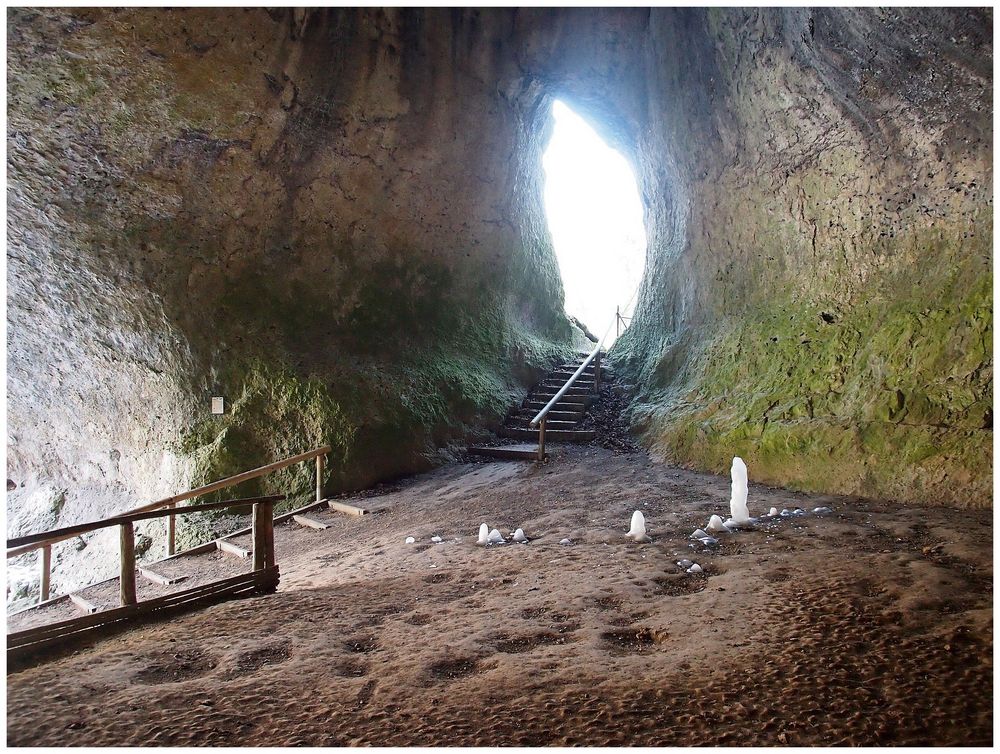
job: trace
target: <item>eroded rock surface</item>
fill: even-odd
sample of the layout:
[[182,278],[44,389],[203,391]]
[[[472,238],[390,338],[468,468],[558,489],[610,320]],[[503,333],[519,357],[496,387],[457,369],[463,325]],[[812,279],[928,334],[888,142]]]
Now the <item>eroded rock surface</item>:
[[[330,490],[356,487],[433,464],[437,448],[497,419],[539,371],[567,354],[573,338],[542,212],[540,153],[550,130],[549,103],[563,97],[636,163],[651,250],[634,322],[615,351],[623,378],[638,388],[633,420],[658,455],[723,472],[735,454],[746,459],[752,479],[814,489],[972,506],[988,504],[992,431],[992,13],[988,10],[825,9],[249,10],[11,10],[8,16],[8,377],[9,534],[90,518],[321,444],[331,443]],[[55,588],[65,587],[80,552],[114,552],[115,540],[96,537],[57,549]],[[302,469],[238,491],[310,489],[309,470]],[[230,408],[223,418],[209,416],[209,397],[224,395]]]

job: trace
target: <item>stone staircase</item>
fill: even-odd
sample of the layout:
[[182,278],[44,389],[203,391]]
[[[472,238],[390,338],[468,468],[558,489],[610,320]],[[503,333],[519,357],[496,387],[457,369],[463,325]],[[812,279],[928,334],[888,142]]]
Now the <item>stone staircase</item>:
[[[511,410],[498,434],[503,438],[526,441],[522,444],[491,447],[487,446],[469,447],[470,454],[508,460],[537,460],[539,428],[529,428],[529,423],[548,403],[586,359],[586,353],[575,360],[558,366],[530,390],[522,405]],[[587,408],[596,400],[594,363],[591,363],[547,415],[545,437],[546,444],[564,442],[589,442],[597,436],[595,430],[583,430],[578,428],[586,413]]]

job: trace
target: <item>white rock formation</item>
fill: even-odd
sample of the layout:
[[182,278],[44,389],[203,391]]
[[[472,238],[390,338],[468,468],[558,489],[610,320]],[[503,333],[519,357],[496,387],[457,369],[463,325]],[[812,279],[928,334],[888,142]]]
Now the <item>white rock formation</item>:
[[699,529],[694,530],[690,536],[690,538],[695,539],[700,539],[708,536],[707,532],[699,528]]
[[520,543],[525,543],[529,541],[521,528],[517,528],[512,537],[513,541]]
[[630,529],[627,536],[638,542],[651,542],[651,539],[647,536],[646,531],[644,517],[641,511],[636,510],[633,514],[631,520]]
[[702,567],[698,564],[694,562],[687,570],[688,573],[702,573],[703,571]]
[[414,544],[415,542],[415,538],[411,536],[410,536],[405,539],[405,543],[408,544]]
[[489,533],[489,528],[486,523],[482,523],[480,527],[478,537],[477,544],[481,545],[485,545],[488,543]]
[[712,515],[706,527],[706,532],[719,533],[726,531],[728,531],[720,516],[716,515]]
[[431,541],[435,543],[439,543],[443,542],[443,539],[439,536],[436,535],[431,538]]
[[748,489],[748,479],[747,468],[741,457],[734,457],[731,469],[731,517],[737,524],[749,522],[750,517],[747,505]]
[[488,541],[491,544],[495,544],[504,543],[505,541],[502,535],[498,530],[494,528],[489,532]]

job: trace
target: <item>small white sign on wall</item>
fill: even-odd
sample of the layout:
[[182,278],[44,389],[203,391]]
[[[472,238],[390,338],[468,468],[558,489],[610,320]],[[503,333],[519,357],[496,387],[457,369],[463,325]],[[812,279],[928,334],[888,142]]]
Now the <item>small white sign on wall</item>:
[[212,414],[220,415],[225,413],[224,406],[224,397],[212,397],[211,402],[211,410]]

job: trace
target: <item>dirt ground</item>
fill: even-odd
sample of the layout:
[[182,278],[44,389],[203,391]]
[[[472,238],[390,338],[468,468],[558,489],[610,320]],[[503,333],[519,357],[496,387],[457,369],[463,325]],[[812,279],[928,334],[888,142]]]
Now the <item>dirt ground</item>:
[[[365,503],[381,511],[361,519],[328,512],[313,514],[332,525],[324,531],[283,524],[275,536],[282,583],[275,595],[230,602],[117,634],[8,675],[7,736],[12,745],[640,745],[992,744],[992,514],[801,494],[752,484],[749,503],[753,515],[784,508],[831,506],[832,514],[781,518],[726,536],[712,549],[687,538],[714,513],[728,513],[729,479],[652,463],[644,453],[622,453],[599,447],[552,447],[551,463],[458,463],[412,479]],[[481,521],[508,533],[522,526],[531,543],[478,547],[475,540]],[[644,510],[652,544],[637,544],[623,537],[634,509]],[[705,573],[690,576],[674,563],[684,557],[700,563]],[[211,568],[211,555],[176,568]]]

